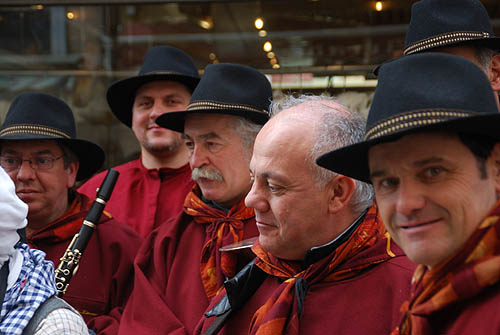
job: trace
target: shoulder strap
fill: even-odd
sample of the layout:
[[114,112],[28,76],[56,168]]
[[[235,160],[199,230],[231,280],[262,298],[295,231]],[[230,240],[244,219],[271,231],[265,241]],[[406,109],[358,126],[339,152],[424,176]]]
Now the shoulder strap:
[[215,320],[210,326],[203,334],[204,335],[216,335],[221,330],[225,323],[229,318],[233,309],[229,308],[224,313],[217,316]]
[[0,270],[0,302],[1,302],[0,307],[0,309],[3,304],[3,303],[6,291],[8,278],[9,272],[9,261],[7,260],[4,264]]
[[49,298],[43,303],[40,305],[24,330],[22,335],[32,335],[35,331],[42,320],[46,318],[48,314],[57,309],[64,308],[68,309],[73,310],[73,309],[68,303],[54,295]]

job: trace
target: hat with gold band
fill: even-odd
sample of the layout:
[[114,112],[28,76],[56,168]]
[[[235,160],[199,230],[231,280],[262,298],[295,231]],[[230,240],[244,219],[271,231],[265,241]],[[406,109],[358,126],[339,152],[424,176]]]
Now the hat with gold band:
[[485,73],[475,64],[461,57],[443,53],[428,53],[409,55],[383,64],[380,68],[378,83],[368,117],[364,139],[362,142],[327,153],[317,159],[317,164],[332,171],[364,181],[369,182],[368,152],[371,147],[378,144],[392,141],[411,133],[427,131],[440,131],[477,134],[500,140],[500,115],[495,97]]
[[180,132],[184,131],[184,120],[187,115],[193,113],[203,113],[226,114],[240,116],[258,124],[264,124],[269,118],[269,109],[272,99],[272,90],[270,82],[262,73],[248,66],[225,63],[219,64],[211,64],[207,66],[203,75],[191,98],[190,103],[185,111],[173,112],[166,113],[161,115],[156,119],[156,123],[163,127]]
[[494,50],[500,50],[500,39],[494,36],[488,13],[482,3],[478,0],[422,0],[412,4],[411,19],[410,24],[406,35],[404,51],[405,55],[421,52],[440,47],[445,47],[473,43],[486,46]]
[[65,102],[58,98],[48,94],[42,93],[27,92],[23,93],[16,97],[10,106],[6,116],[4,122],[0,128],[0,147],[2,141],[13,140],[55,140],[63,144],[71,150],[79,158],[79,169],[77,175],[77,180],[81,180],[89,177],[101,167],[104,161],[105,155],[103,151],[98,145],[88,141],[76,138],[76,128],[73,114],[70,108]]
[[198,70],[192,58],[182,50],[169,46],[153,46],[147,53],[138,75],[117,81],[110,86],[107,92],[107,100],[113,114],[124,124],[130,128],[132,125],[132,110],[135,98],[136,92],[140,87],[150,82],[157,81],[171,81],[180,83],[186,86],[189,91],[192,92],[200,80]]

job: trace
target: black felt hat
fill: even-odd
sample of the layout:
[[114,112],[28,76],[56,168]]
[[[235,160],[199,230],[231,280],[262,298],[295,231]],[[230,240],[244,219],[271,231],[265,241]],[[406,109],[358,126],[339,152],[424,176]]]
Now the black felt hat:
[[0,129],[0,141],[11,140],[55,140],[67,146],[79,159],[79,169],[77,175],[77,180],[81,180],[91,176],[102,166],[105,158],[104,152],[98,145],[86,140],[77,139],[75,123],[73,114],[70,108],[65,102],[58,98],[48,94],[27,92],[23,93],[16,97],[10,106],[4,121]]
[[318,165],[341,174],[364,181],[369,182],[368,151],[374,145],[395,140],[400,137],[411,133],[432,130],[477,134],[500,140],[500,115],[494,95],[485,73],[475,64],[461,57],[448,54],[431,52],[406,56],[383,64],[380,69],[378,83],[368,117],[364,139],[362,142],[335,150],[319,157],[316,161]]
[[439,47],[453,46],[458,44],[469,43],[477,43],[488,47],[495,50],[500,50],[500,39],[494,36],[489,17],[485,8],[479,0],[422,0],[412,5],[411,18],[410,24],[406,35],[404,55],[420,52]]
[[193,93],[191,99],[186,111],[171,112],[160,115],[156,120],[159,125],[166,128],[183,133],[185,116],[192,113],[204,113],[227,114],[239,116],[243,117],[257,124],[264,124],[269,118],[269,109],[272,99],[272,88],[270,82],[262,73],[248,66],[225,63],[219,64],[211,64],[207,66],[200,82]]
[[154,81],[173,81],[185,84],[192,93],[200,79],[198,70],[191,57],[181,50],[170,46],[157,46],[151,48],[147,53],[144,59],[144,62],[137,76],[117,81],[110,86],[107,92],[107,100],[113,114],[123,123],[130,128],[132,124],[132,109],[137,89],[147,83]]

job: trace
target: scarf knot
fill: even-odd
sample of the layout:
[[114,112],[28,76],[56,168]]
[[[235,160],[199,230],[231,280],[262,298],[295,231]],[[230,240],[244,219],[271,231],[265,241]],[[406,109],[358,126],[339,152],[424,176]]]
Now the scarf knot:
[[[377,209],[373,206],[368,210],[363,221],[347,240],[338,246],[335,250],[325,257],[310,265],[305,269],[301,269],[300,262],[293,262],[280,259],[265,251],[257,241],[252,248],[257,257],[255,263],[261,269],[272,276],[284,279],[282,284],[254,314],[250,325],[249,334],[254,335],[279,334],[298,335],[300,322],[303,312],[304,302],[309,288],[317,283],[338,281],[351,278],[374,264],[389,260],[392,256],[385,252],[386,244],[385,229],[379,218]],[[380,241],[380,248],[384,248],[384,256],[379,257],[354,266],[348,266],[348,261],[365,250],[373,246]]]
[[224,279],[233,277],[237,271],[237,265],[238,259],[236,254],[228,252],[221,253],[219,249],[227,245],[241,241],[243,237],[245,222],[254,217],[253,209],[246,208],[243,199],[232,207],[227,213],[222,210],[214,208],[202,201],[199,195],[199,188],[197,186],[187,195],[184,205],[184,212],[193,218],[194,222],[203,226],[206,232],[206,236],[200,259],[200,274],[203,285],[208,298],[214,297],[223,286]]

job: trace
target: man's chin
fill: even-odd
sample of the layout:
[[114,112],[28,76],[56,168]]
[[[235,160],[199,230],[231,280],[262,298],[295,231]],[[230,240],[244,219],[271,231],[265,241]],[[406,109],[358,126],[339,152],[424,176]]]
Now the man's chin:
[[216,189],[218,185],[220,182],[217,181],[204,178],[199,178],[196,182],[200,188],[201,192],[203,195],[205,199],[212,201],[218,202],[219,199],[220,201],[220,197]]
[[177,153],[180,149],[182,144],[169,142],[170,143],[150,143],[150,142],[143,145],[144,149],[153,155],[163,153],[168,153],[172,154]]

